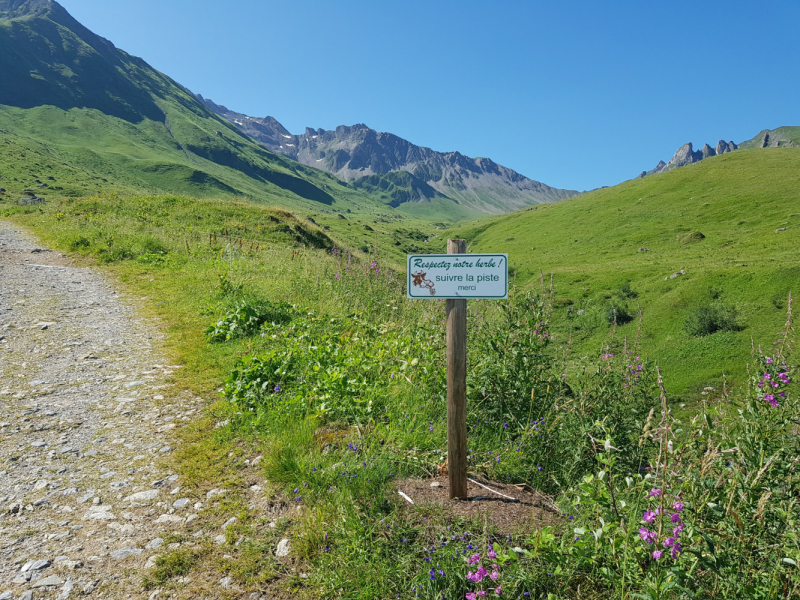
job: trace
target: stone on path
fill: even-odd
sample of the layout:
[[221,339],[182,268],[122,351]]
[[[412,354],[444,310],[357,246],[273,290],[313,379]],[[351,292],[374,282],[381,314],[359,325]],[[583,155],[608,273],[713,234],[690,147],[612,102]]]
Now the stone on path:
[[149,501],[153,500],[158,497],[159,491],[155,489],[139,492],[132,494],[126,498],[127,501],[136,502],[142,502]]
[[119,560],[125,559],[131,556],[137,555],[141,554],[144,550],[129,546],[117,550],[110,553],[111,558]]
[[41,579],[34,583],[32,587],[36,588],[61,585],[65,582],[56,575],[51,575],[42,579]]

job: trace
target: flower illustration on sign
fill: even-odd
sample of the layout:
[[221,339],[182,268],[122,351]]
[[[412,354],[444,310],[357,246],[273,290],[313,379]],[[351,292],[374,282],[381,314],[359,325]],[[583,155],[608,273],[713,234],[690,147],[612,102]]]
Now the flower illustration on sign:
[[421,271],[416,273],[412,273],[413,283],[414,286],[420,287],[428,289],[431,295],[435,295],[435,290],[434,285],[432,281],[426,279],[427,273]]

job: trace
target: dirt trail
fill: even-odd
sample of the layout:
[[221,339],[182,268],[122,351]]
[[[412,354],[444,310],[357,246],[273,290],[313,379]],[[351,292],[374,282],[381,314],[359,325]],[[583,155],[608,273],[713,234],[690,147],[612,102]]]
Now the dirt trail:
[[77,267],[61,255],[41,248],[36,240],[8,222],[0,221],[0,600],[40,598],[148,598],[141,586],[142,569],[155,557],[166,536],[191,522],[202,505],[182,495],[178,476],[163,470],[161,458],[175,450],[170,431],[201,409],[199,398],[165,399],[166,379],[174,370],[159,353],[163,336],[116,293],[112,284],[90,268]]

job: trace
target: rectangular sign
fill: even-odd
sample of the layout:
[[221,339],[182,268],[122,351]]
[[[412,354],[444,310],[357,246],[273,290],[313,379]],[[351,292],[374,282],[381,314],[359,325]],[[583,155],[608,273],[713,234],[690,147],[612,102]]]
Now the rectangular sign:
[[448,299],[504,299],[508,297],[508,254],[429,254],[427,255],[407,255],[407,298]]

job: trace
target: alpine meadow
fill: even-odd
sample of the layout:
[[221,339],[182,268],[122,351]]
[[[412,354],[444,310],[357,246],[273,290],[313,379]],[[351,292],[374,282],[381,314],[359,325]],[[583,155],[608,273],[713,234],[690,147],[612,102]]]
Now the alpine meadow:
[[[800,597],[800,422],[793,317],[800,281],[800,126],[765,129],[747,141],[679,150],[673,160],[624,183],[583,192],[546,185],[486,158],[436,151],[362,125],[292,134],[273,118],[254,118],[213,103],[84,27],[54,0],[0,0],[0,219],[36,237],[46,250],[0,249],[0,437],[15,450],[0,464],[1,480],[35,472],[29,484],[0,483],[0,576],[0,600],[41,598],[454,599],[780,599]],[[53,345],[24,355],[14,344],[49,324],[14,318],[19,302],[3,271],[16,261],[36,267],[50,249],[66,264],[96,272],[121,290],[121,298],[165,334],[162,352],[175,365],[164,385],[143,399],[155,409],[190,396],[203,408],[163,422],[172,443],[130,462],[130,475],[150,462],[176,475],[148,486],[113,482],[103,454],[131,442],[124,430],[101,423],[103,436],[68,449],[30,445],[48,427],[64,434],[84,424],[35,425],[53,401],[33,365],[70,349]],[[465,240],[468,253],[508,253],[509,298],[468,301],[466,402],[468,498],[449,499],[446,300],[407,298],[406,254],[446,254],[448,240]],[[102,400],[133,422],[146,418],[125,405],[148,373],[118,378],[116,396]],[[92,461],[97,475],[78,475],[72,459]],[[116,361],[109,353],[82,351],[82,361]],[[78,395],[87,378],[69,382]],[[90,304],[75,297],[75,312]]]

